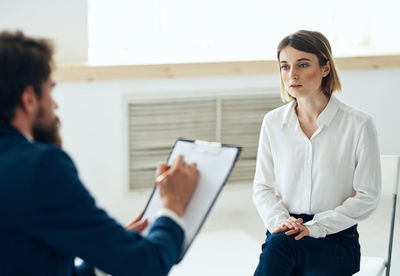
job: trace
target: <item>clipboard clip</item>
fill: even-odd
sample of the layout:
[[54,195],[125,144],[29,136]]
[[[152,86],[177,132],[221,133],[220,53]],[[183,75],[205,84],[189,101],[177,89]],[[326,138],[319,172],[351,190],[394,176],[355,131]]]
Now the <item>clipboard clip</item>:
[[221,147],[221,143],[217,142],[210,142],[202,140],[195,140],[195,144],[207,146]]
[[210,142],[202,140],[195,140],[194,143],[201,147],[196,147],[199,151],[213,154],[217,154],[220,152],[221,148],[221,143],[217,142]]

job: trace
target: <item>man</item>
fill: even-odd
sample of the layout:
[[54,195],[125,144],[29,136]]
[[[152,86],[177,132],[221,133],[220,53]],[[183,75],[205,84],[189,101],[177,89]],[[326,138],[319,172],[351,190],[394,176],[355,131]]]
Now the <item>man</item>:
[[[95,205],[95,201],[81,183],[74,165],[68,155],[56,145],[61,143],[57,133],[59,123],[54,111],[58,107],[50,95],[55,84],[51,78],[52,50],[47,41],[28,38],[21,33],[12,33],[2,32],[0,36],[0,241],[0,275],[94,275],[93,267],[97,267],[107,273],[114,275],[166,275],[180,255],[184,235],[180,219],[189,201],[198,182],[199,174],[195,164],[186,164],[181,156],[174,160],[170,167],[165,164],[159,166],[157,174],[170,170],[168,177],[159,184],[162,208],[147,237],[130,230],[142,230],[148,223],[136,220],[125,229]],[[76,255],[86,261],[82,266],[75,268],[73,263]]]

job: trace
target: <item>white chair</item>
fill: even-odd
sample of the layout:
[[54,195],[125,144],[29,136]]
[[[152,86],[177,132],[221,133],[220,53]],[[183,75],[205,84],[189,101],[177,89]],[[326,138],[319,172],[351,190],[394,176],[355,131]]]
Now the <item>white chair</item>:
[[388,194],[392,196],[392,203],[391,218],[389,234],[388,249],[387,258],[361,256],[361,264],[360,271],[354,275],[359,276],[381,276],[386,268],[386,276],[390,275],[391,262],[393,241],[395,221],[396,210],[397,196],[399,184],[400,176],[400,156],[396,155],[381,155],[382,177],[382,195]]

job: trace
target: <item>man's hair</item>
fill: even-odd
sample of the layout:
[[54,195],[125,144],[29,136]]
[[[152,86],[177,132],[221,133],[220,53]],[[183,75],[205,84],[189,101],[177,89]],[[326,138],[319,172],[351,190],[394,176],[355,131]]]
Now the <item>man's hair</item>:
[[0,123],[9,123],[14,117],[15,109],[20,102],[22,93],[28,85],[32,86],[36,95],[40,98],[41,96],[42,84],[49,78],[53,64],[52,58],[53,52],[53,48],[49,41],[42,39],[35,39],[25,36],[21,31],[13,32],[9,32],[0,32]]
[[[329,60],[330,63],[330,71],[328,75],[323,78],[321,86],[322,86],[322,92],[329,98],[335,90],[341,90],[341,85],[332,55],[331,47],[329,41],[324,35],[319,32],[315,31],[300,30],[284,38],[279,44],[277,50],[277,57],[279,62],[280,57],[280,53],[285,47],[290,46],[300,51],[311,53],[316,55],[319,61],[319,65],[322,66],[326,65]],[[288,101],[294,99],[288,93],[285,89],[282,79],[281,80],[281,95],[283,100]]]

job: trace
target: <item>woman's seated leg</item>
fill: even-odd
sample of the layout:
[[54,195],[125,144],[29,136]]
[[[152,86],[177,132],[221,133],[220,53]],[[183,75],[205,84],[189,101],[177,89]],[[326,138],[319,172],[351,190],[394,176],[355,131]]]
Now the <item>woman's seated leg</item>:
[[[254,275],[259,276],[279,275],[284,276],[296,275],[321,276],[351,275],[357,271],[358,255],[359,250],[357,237],[346,240],[330,237],[316,239],[309,237],[305,237],[298,241],[294,239],[295,235],[288,236],[283,232],[272,235],[267,232],[267,238],[265,243],[263,244],[259,262]],[[291,274],[302,272],[305,274]]]

